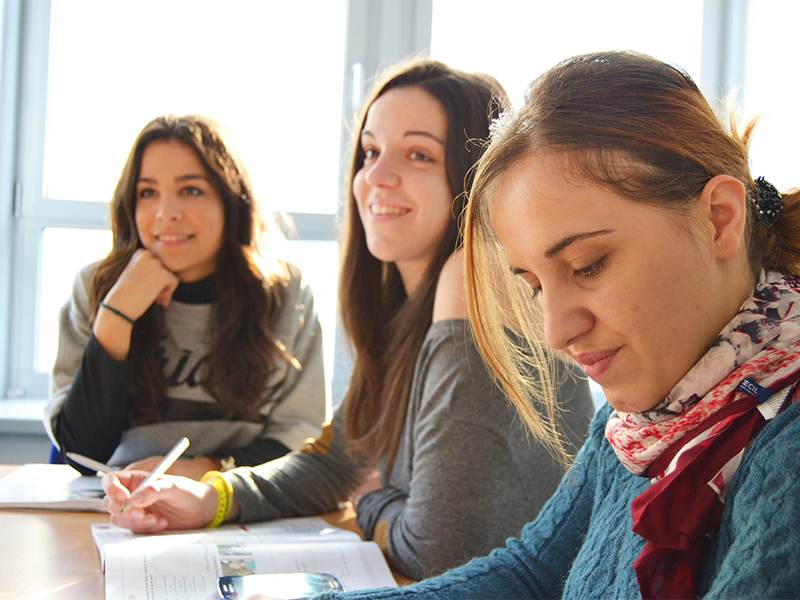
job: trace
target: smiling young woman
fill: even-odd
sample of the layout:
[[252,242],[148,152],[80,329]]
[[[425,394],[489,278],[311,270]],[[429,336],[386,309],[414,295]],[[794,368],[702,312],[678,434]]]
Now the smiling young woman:
[[190,437],[189,459],[180,459],[170,471],[199,479],[205,472],[225,466],[258,464],[285,454],[318,432],[327,412],[320,329],[310,289],[303,283],[298,269],[262,252],[267,235],[281,237],[275,227],[268,228],[242,164],[218,123],[201,116],[166,116],[155,119],[139,132],[111,201],[113,249],[105,259],[84,268],[75,279],[72,297],[61,311],[58,352],[51,381],[52,391],[44,423],[61,452],[75,452],[115,465],[134,464],[148,470],[180,437]]
[[216,270],[218,254],[223,242],[225,225],[224,202],[208,175],[206,169],[193,149],[177,141],[156,141],[147,146],[142,156],[142,163],[136,187],[137,200],[135,213],[136,225],[143,247],[152,252],[168,270],[175,274],[181,283],[190,283],[209,276]]
[[369,252],[381,261],[395,264],[408,294],[412,295],[424,277],[441,241],[441,234],[452,219],[452,194],[447,181],[446,143],[448,127],[448,117],[440,102],[422,89],[411,87],[389,90],[372,104],[362,131],[360,143],[364,151],[364,165],[354,176],[353,189]]

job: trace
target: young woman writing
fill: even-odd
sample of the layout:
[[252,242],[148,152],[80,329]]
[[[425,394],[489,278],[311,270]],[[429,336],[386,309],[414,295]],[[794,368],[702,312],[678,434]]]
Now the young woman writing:
[[321,331],[310,290],[302,281],[298,269],[261,252],[267,235],[280,236],[275,227],[268,229],[244,168],[218,123],[201,116],[165,116],[151,121],[137,136],[111,202],[113,248],[106,258],[83,269],[76,277],[71,298],[61,311],[58,353],[52,375],[52,394],[46,409],[45,426],[62,452],[76,452],[113,465],[134,465],[147,471],[181,436],[190,438],[189,458],[179,460],[169,472],[197,478],[212,469],[264,463],[302,445],[305,439],[318,435],[326,413]]
[[[140,532],[202,526],[213,520],[221,502],[233,504],[226,517],[243,521],[325,513],[356,495],[358,522],[366,538],[379,542],[394,568],[413,578],[423,578],[481,554],[518,532],[553,492],[563,471],[542,446],[531,442],[508,400],[494,385],[472,342],[463,294],[459,224],[472,169],[504,93],[491,77],[460,72],[432,60],[404,64],[381,78],[368,99],[355,136],[340,282],[341,317],[355,352],[355,366],[344,402],[321,437],[286,458],[252,469],[236,469],[217,482],[218,489],[177,478],[164,479],[131,499],[135,508],[121,515],[118,508],[141,480],[143,473],[126,471],[104,478],[113,522]],[[575,447],[593,411],[587,383],[562,367],[564,415],[568,447]],[[377,466],[379,481],[366,477]]]

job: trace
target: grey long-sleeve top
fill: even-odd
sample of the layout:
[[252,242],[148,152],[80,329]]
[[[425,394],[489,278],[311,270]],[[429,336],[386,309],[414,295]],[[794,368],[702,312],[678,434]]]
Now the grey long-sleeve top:
[[[403,433],[392,473],[381,464],[381,488],[364,495],[357,505],[358,522],[366,538],[376,540],[394,567],[414,579],[422,579],[444,571],[503,544],[507,537],[519,534],[523,525],[532,519],[555,490],[564,472],[545,449],[530,439],[511,404],[493,382],[472,341],[467,320],[440,321],[430,327],[417,361]],[[321,437],[301,450],[258,467],[232,470],[229,475],[241,507],[240,519],[245,522],[283,517],[318,514],[337,509],[361,483],[364,471],[347,455],[342,427],[343,410],[341,406]],[[578,376],[566,380],[558,395],[566,411],[562,424],[572,453],[584,440],[594,410],[587,382]]]
[[128,392],[131,360],[116,361],[106,353],[93,336],[89,317],[92,311],[89,300],[92,281],[99,263],[93,263],[80,271],[75,279],[71,297],[60,312],[58,352],[51,379],[51,396],[45,408],[44,424],[51,438],[63,452],[73,451],[113,465],[123,465],[152,455],[163,454],[182,436],[189,437],[191,445],[186,457],[201,455],[220,457],[231,456],[241,465],[258,465],[302,446],[307,438],[318,435],[326,414],[327,403],[322,351],[322,334],[311,290],[295,266],[287,265],[291,278],[287,286],[278,291],[277,306],[269,321],[272,333],[301,364],[300,370],[281,359],[267,382],[258,419],[248,420],[225,409],[200,385],[201,366],[209,351],[209,333],[213,310],[213,289],[209,280],[179,285],[168,308],[163,309],[166,333],[159,348],[151,350],[161,352],[167,384],[167,403],[161,420],[135,426],[131,425]]

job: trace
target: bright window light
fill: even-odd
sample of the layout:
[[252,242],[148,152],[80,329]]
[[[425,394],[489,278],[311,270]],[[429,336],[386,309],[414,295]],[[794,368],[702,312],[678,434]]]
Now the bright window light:
[[260,0],[115,0],[52,0],[50,63],[45,158],[44,196],[56,200],[109,201],[134,137],[149,120],[166,113],[202,113],[224,124],[231,132],[261,200],[270,209],[296,212],[335,213],[338,203],[340,146],[347,0],[314,0],[302,2],[267,2]]
[[507,90],[514,106],[520,106],[525,85],[562,60],[574,55],[595,51],[619,49],[636,50],[682,67],[694,77],[699,79],[703,7],[703,3],[696,0],[675,0],[671,2],[643,2],[639,0],[615,0],[604,2],[593,0],[575,0],[560,2],[522,2],[515,0],[433,0],[431,56],[464,70],[485,72],[496,77]]

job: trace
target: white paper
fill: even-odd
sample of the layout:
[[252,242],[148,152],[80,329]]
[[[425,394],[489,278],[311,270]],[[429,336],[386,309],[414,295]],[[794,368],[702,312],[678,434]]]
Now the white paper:
[[277,520],[243,525],[224,525],[218,528],[170,532],[156,535],[144,535],[134,534],[129,530],[109,524],[92,524],[92,532],[103,565],[105,558],[105,549],[111,544],[131,544],[154,545],[163,547],[174,546],[185,546],[189,544],[227,544],[231,545],[253,543],[319,543],[345,541],[360,541],[361,539],[356,533],[332,526],[319,517],[307,517]]
[[29,509],[43,510],[44,509],[100,512],[104,512],[102,501],[104,495],[100,478],[83,476],[69,465],[43,464],[25,464],[0,479],[0,508]]
[[177,545],[161,543],[165,536],[152,536],[147,540],[138,540],[134,543],[106,544],[106,598],[133,600],[213,600],[217,598],[216,585],[218,576],[263,573],[317,572],[333,574],[349,590],[388,586],[397,586],[379,547],[375,543],[358,541],[344,542],[264,544],[207,544],[193,543]]

